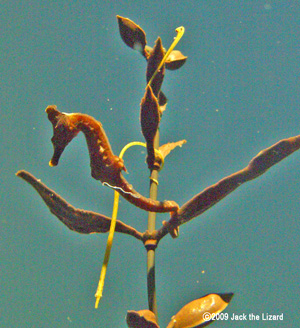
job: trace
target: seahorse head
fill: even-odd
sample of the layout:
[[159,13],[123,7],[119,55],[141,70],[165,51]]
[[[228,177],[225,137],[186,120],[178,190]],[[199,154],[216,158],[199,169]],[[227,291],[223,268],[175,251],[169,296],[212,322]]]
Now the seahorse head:
[[72,119],[72,114],[68,114],[58,111],[56,105],[51,105],[46,108],[46,113],[48,114],[48,118],[53,126],[53,136],[51,140],[53,144],[54,149],[54,153],[49,163],[50,166],[55,166],[59,163],[59,159],[65,148],[68,144],[79,132],[77,128]]

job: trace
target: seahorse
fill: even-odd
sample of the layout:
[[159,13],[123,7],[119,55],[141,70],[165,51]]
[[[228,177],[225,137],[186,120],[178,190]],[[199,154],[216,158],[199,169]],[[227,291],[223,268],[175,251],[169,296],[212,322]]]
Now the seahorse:
[[56,166],[65,148],[80,131],[84,133],[89,151],[90,158],[91,174],[93,178],[116,189],[127,201],[144,210],[154,212],[176,212],[179,208],[178,204],[173,201],[158,201],[147,198],[141,195],[136,191],[132,187],[123,176],[121,172],[126,170],[123,160],[113,154],[112,150],[107,137],[101,123],[92,117],[86,114],[76,113],[64,113],[59,111],[55,105],[51,105],[46,108],[46,112],[50,121],[53,126],[53,136],[51,140],[54,148],[54,153],[49,163],[50,166]]

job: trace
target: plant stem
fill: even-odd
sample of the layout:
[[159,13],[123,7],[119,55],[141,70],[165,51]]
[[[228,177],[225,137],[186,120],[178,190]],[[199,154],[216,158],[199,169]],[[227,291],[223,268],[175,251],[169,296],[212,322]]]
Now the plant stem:
[[[153,312],[157,319],[157,303],[156,299],[155,276],[155,256],[156,240],[151,246],[151,242],[146,246],[147,252],[147,278],[148,300],[149,310]],[[158,180],[158,170],[155,169],[151,171],[150,184],[150,198],[154,200],[158,199],[157,198]],[[148,212],[148,228],[149,234],[155,230],[156,212]],[[159,149],[159,131],[157,131],[154,142],[155,149]]]

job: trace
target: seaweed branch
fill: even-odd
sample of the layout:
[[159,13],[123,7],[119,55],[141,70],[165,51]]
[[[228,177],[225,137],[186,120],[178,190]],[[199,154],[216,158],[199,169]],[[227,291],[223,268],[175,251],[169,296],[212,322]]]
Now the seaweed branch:
[[[99,233],[105,233],[109,231],[111,222],[111,218],[98,213],[75,208],[54,191],[49,188],[38,179],[28,172],[24,170],[20,170],[15,174],[27,182],[37,191],[53,214],[64,224],[71,230],[84,234]],[[116,222],[116,231],[122,233],[130,235],[142,241],[143,236],[140,232],[118,220]]]
[[[175,238],[178,234],[178,226],[183,224],[200,215],[225,197],[244,183],[254,179],[265,173],[270,168],[300,148],[300,135],[294,137],[283,139],[270,147],[258,153],[249,163],[245,168],[229,176],[224,178],[215,184],[205,189],[180,207],[179,211],[173,214],[168,222],[164,222],[164,227],[167,228],[171,235]],[[161,230],[160,234],[164,234]]]

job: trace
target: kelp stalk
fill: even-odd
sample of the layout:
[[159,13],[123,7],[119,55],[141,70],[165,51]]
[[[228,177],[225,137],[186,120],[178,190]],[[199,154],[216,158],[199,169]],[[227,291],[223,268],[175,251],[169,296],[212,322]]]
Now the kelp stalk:
[[[157,318],[158,314],[157,313],[157,301],[156,297],[155,276],[155,251],[157,244],[156,240],[151,241],[153,240],[149,239],[145,244],[147,251],[147,280],[148,298],[148,302],[149,310],[153,312]],[[157,200],[158,180],[158,169],[154,168],[151,172],[150,181],[150,196],[149,194],[150,199]],[[148,231],[150,234],[155,231],[156,217],[156,212],[148,212]],[[159,148],[159,130],[158,130],[155,137],[154,142],[154,148],[157,149]]]

